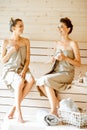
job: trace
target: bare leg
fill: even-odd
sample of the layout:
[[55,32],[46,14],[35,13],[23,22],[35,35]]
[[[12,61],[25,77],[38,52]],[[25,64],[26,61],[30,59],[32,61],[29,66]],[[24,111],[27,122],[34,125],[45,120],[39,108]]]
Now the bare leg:
[[[18,95],[19,99],[19,102],[17,103],[18,105],[19,106],[15,108],[17,109],[18,107],[18,115],[19,113],[18,117],[18,121],[23,122],[24,122],[22,116],[20,108],[20,105],[25,96],[28,94],[32,87],[34,82],[33,83],[32,78],[30,81],[26,83],[26,85],[23,90],[21,94],[20,95],[20,90],[19,93],[19,97]],[[17,105],[16,104],[16,106],[17,106]]]
[[55,93],[53,89],[48,87],[45,87],[45,88],[47,95],[48,98],[50,103],[51,109],[50,113],[55,115],[58,116],[57,111],[57,107],[59,103],[57,97],[56,99]]
[[13,118],[14,113],[16,109],[15,103],[11,108],[8,114],[8,118],[10,119],[14,119]]
[[17,114],[18,117],[17,118],[18,121],[22,123],[24,122],[22,116],[20,105],[22,97],[22,93],[24,86],[24,79],[21,79],[21,81],[19,85],[16,89],[15,94],[15,101]]
[[32,78],[28,81],[27,82],[23,90],[21,101],[21,103],[24,98],[30,91],[33,86],[34,82],[35,82],[33,78]]
[[47,94],[45,89],[44,86],[39,86],[39,90],[41,90],[45,97],[46,96],[47,98]]
[[[32,77],[29,81],[29,82],[26,83],[24,89],[23,87],[22,96],[20,102],[21,103],[25,96],[28,94],[32,87],[34,83],[35,82],[33,78]],[[15,111],[16,110],[16,106],[15,103],[12,107],[8,116],[9,119],[12,119]]]
[[58,95],[57,94],[58,106],[59,108],[59,103],[61,100],[60,96]]

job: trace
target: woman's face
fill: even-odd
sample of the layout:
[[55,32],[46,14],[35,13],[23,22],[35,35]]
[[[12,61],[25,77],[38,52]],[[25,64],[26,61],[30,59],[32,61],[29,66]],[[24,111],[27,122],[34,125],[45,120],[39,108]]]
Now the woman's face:
[[19,35],[21,35],[23,33],[24,27],[24,26],[22,21],[18,21],[16,25],[15,26],[14,28],[13,26],[13,32],[14,32]]
[[65,36],[63,35],[68,35],[70,28],[67,28],[66,24],[62,22],[60,22],[58,26],[58,30],[60,34],[60,35]]

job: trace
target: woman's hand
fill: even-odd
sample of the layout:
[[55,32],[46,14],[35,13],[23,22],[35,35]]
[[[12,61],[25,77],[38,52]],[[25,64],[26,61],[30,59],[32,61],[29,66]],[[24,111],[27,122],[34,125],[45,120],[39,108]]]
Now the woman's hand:
[[61,61],[66,59],[66,57],[62,52],[60,53],[56,56],[54,58],[57,60]]
[[18,51],[19,47],[18,45],[15,45],[11,47],[8,52],[9,53],[13,54],[14,52]]
[[20,77],[24,79],[26,74],[24,74],[26,73],[22,71],[19,75],[22,76]]
[[62,53],[61,52],[58,58],[59,61],[61,61],[66,59],[66,56]]
[[[9,60],[11,56],[14,52],[18,51],[19,47],[18,45],[13,45],[15,46],[11,46],[10,48],[7,52],[7,54],[5,49],[4,55],[3,53],[2,56],[1,62],[5,63]],[[3,48],[3,50],[4,50],[4,49]]]

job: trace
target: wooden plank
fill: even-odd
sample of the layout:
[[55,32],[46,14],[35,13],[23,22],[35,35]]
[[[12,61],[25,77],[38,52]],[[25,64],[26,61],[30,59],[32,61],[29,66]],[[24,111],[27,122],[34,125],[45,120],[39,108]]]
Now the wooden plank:
[[[45,109],[48,110],[49,110],[49,108],[43,107],[39,106],[41,107],[35,106],[37,107],[31,107],[33,106],[29,107],[23,106],[21,107],[22,109],[23,114],[27,114],[28,116],[28,112],[30,114],[35,114],[36,116],[36,112],[41,109],[44,109],[45,111]],[[11,107],[11,104],[10,106],[4,105],[0,105],[0,111],[6,114],[7,113],[8,113]],[[44,104],[44,106],[45,106],[45,105]]]
[[[50,108],[42,107],[37,107],[39,106],[35,107],[22,107],[22,111],[23,115],[29,115],[27,114],[31,115],[29,114],[35,114],[36,115],[39,109],[40,110],[48,110],[49,112]],[[4,113],[5,116],[6,114],[7,113],[8,113],[11,107],[12,106],[1,106],[0,104],[0,111]],[[81,102],[76,102],[77,106],[82,108],[85,109],[87,108],[87,103]]]
[[[52,1],[46,0],[48,1],[42,0],[44,1],[38,0],[34,1],[30,0],[29,1],[25,0],[25,2],[21,2],[21,4],[16,4],[17,0],[15,2],[15,3],[11,1],[8,0],[3,3],[2,1],[0,4],[1,8],[0,9],[0,16],[2,17],[0,27],[0,37],[8,37],[8,29],[7,21],[9,21],[10,17],[11,16],[16,17],[14,16],[19,16],[22,18],[23,18],[25,25],[25,30],[24,35],[29,37],[33,39],[40,39],[44,40],[50,39],[55,40],[55,33],[56,35],[56,40],[57,38],[59,39],[56,28],[58,24],[58,18],[60,18],[62,16],[70,16],[73,22],[74,22],[75,28],[73,33],[72,36],[78,40],[78,39],[82,41],[87,41],[86,34],[86,28],[87,22],[86,24],[87,19],[86,14],[87,10],[86,12],[87,3],[86,0],[73,1],[67,0],[63,1],[51,0]],[[78,12],[78,8],[80,7],[79,14]],[[80,21],[79,24],[78,26],[78,21]],[[10,1],[10,4],[7,3],[9,3]],[[74,18],[76,17],[77,19]],[[10,32],[9,35],[10,37]],[[77,31],[78,29],[78,33]],[[66,4],[67,3],[69,4]],[[38,7],[40,8],[37,8]]]
[[48,100],[46,99],[47,100],[43,99],[35,99],[37,100],[33,99],[35,100],[31,99],[24,99],[23,104],[22,102],[22,106],[31,107],[36,107],[49,108],[50,107],[49,104]]
[[4,119],[6,113],[4,112],[0,112],[0,120]]
[[0,89],[0,98],[5,97],[14,97],[14,93],[10,92],[7,88],[6,90],[4,89]]
[[[52,56],[54,52],[53,48],[50,48],[49,46],[49,49],[47,45],[49,44],[43,45],[42,47],[41,43],[39,46],[35,47],[35,44],[32,48],[31,46],[31,54],[37,54],[41,53],[42,55],[42,51],[44,56],[44,52],[45,50],[45,54],[49,55],[49,52],[52,53]],[[79,47],[81,47],[80,50],[81,56],[87,57],[87,43],[86,46],[84,42],[82,46]],[[51,46],[53,47],[53,45]],[[44,41],[44,43],[45,43],[45,42]],[[41,51],[41,52],[40,53],[40,51]]]
[[37,116],[38,111],[41,110],[45,110],[49,111],[51,109],[47,108],[42,107],[44,108],[40,107],[36,106],[38,107],[22,107],[22,111],[23,115],[33,115]]
[[47,49],[43,48],[31,48],[31,55],[34,56],[53,56],[54,52],[54,50],[49,48],[50,49],[46,48]]
[[[30,40],[31,47],[40,47],[45,48],[43,47],[48,48],[54,48],[56,43],[56,41],[34,41]],[[84,49],[82,50],[87,49],[87,42],[79,42],[78,45],[79,45],[79,49],[81,50]]]
[[73,85],[72,84],[70,89],[67,89],[63,91],[61,91],[61,93],[65,93],[78,94],[84,94],[82,93],[87,94],[87,87],[84,87]]
[[[31,62],[36,62],[40,61],[41,62],[48,62],[48,63],[52,61],[51,59],[53,58],[51,57],[54,53],[53,46],[54,48],[54,44],[57,42],[49,41],[31,41],[31,46],[32,44],[31,49]],[[79,43],[80,51],[81,58],[82,64],[85,62],[85,65],[87,63],[85,58],[87,58],[87,44],[85,43]],[[3,40],[0,41],[1,44],[0,45],[3,43]],[[42,57],[43,55],[43,59]]]
[[83,109],[83,110],[87,110],[87,103],[81,102],[76,102],[77,106]]
[[81,64],[87,64],[87,58],[81,58]]
[[[40,99],[36,98],[38,99],[26,98],[28,99],[24,99],[22,103],[23,108],[24,106],[27,107],[38,107],[36,106],[40,107],[44,107],[48,108],[49,107],[49,103],[47,99]],[[14,99],[12,98],[0,98],[0,105],[3,106],[3,105],[6,106],[13,105]],[[45,104],[45,105],[44,106],[44,104]]]
[[80,50],[81,59],[82,58],[87,58],[87,48],[83,49],[85,50]]
[[87,93],[86,95],[84,94],[76,94],[72,93],[74,94],[67,93],[69,94],[65,93],[62,93],[64,94],[59,94],[59,96],[62,100],[63,99],[71,97],[74,101],[87,103],[87,98],[86,100]]
[[51,63],[52,61],[52,57],[50,56],[32,56],[31,54],[30,61],[32,62],[36,62],[36,64],[39,60],[40,63]]
[[9,110],[10,110],[11,106],[10,104],[10,106],[6,105],[0,105],[0,112],[5,113]]
[[78,44],[80,49],[87,49],[87,42],[79,42]]
[[[30,93],[24,98],[26,99],[30,99],[28,98],[33,99],[42,99],[46,100],[47,98],[43,96],[40,96],[39,92],[37,91],[30,91]],[[0,99],[5,98],[14,98],[14,93],[12,93],[8,90],[0,90]]]
[[54,48],[56,43],[56,41],[34,41],[30,40],[30,43],[31,47],[35,47],[40,48],[38,47],[45,48]]

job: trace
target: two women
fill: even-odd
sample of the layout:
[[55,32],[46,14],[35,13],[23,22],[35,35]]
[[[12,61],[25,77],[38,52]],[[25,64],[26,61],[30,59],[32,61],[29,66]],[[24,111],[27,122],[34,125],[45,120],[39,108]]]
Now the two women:
[[[15,103],[12,108],[8,116],[8,118],[13,118],[13,116],[16,109],[18,120],[18,121],[23,122],[25,122],[23,120],[20,106],[22,101],[27,94],[28,94],[34,83],[34,79],[29,69],[28,68],[30,61],[30,45],[29,40],[23,37],[21,37],[21,35],[23,32],[24,28],[23,21],[20,19],[14,19],[16,20],[11,19],[10,26],[10,30],[12,33],[12,35],[10,39],[6,39],[4,42],[2,50],[2,60],[4,64],[4,68],[3,79],[10,88],[14,88],[15,92]],[[59,107],[59,102],[57,97],[58,91],[66,89],[68,84],[72,82],[74,75],[74,66],[80,66],[80,57],[79,50],[77,42],[73,41],[69,36],[73,29],[73,26],[69,18],[61,18],[58,26],[58,30],[60,34],[61,38],[61,40],[57,42],[55,49],[55,51],[56,51],[54,56],[53,59],[55,63],[51,71],[37,80],[36,86],[37,86],[40,93],[48,97],[50,103],[50,107],[51,107],[50,113],[58,116],[57,109],[58,105]],[[9,78],[9,77],[11,77],[10,81]]]

